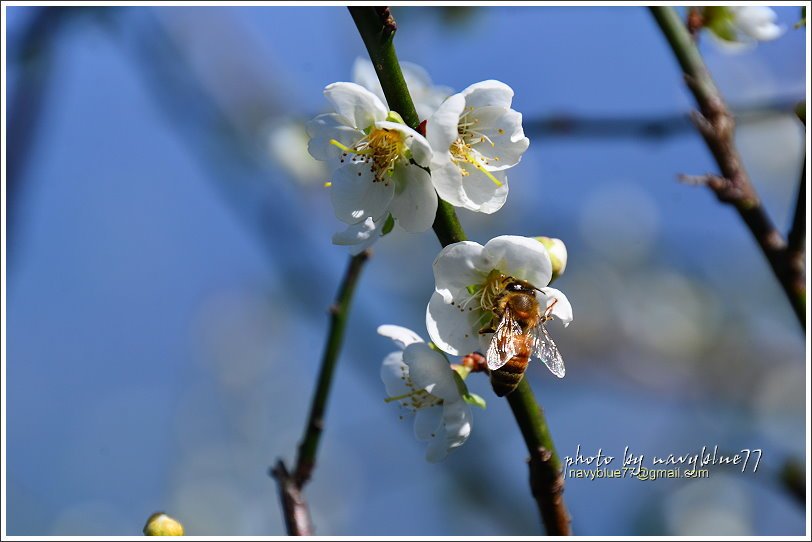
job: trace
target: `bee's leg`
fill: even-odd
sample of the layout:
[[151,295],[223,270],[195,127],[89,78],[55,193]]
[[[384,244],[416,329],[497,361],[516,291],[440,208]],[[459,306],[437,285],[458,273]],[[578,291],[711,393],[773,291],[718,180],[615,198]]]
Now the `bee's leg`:
[[557,298],[553,298],[553,300],[551,304],[547,307],[544,313],[543,318],[544,321],[552,320],[553,318],[551,315],[552,311],[558,300]]

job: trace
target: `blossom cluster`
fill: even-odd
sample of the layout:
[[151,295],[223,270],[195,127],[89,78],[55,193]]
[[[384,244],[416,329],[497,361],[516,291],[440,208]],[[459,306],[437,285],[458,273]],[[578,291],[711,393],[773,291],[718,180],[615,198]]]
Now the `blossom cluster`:
[[[492,79],[475,83],[455,94],[451,88],[435,85],[423,68],[403,62],[400,67],[420,121],[418,132],[390,108],[372,62],[358,59],[353,68],[353,82],[336,82],[325,87],[324,94],[334,111],[317,116],[307,126],[309,154],[326,163],[332,172],[328,182],[335,216],[347,226],[332,237],[335,244],[348,246],[352,255],[362,252],[397,225],[409,232],[422,232],[433,226],[440,199],[456,207],[491,215],[505,204],[508,194],[508,170],[519,164],[530,143],[522,128],[522,115],[512,108],[514,93],[509,85]],[[398,348],[385,357],[380,372],[389,401],[414,414],[414,434],[419,441],[427,443],[426,459],[439,462],[468,439],[472,429],[472,405],[485,407],[485,400],[469,391],[465,381],[471,372],[487,372],[496,395],[508,395],[518,388],[531,359],[539,359],[559,379],[565,376],[564,360],[546,325],[555,319],[565,326],[573,321],[573,308],[564,293],[549,284],[567,268],[567,249],[560,239],[499,235],[483,245],[468,240],[445,246],[433,262],[435,289],[426,307],[425,322],[431,342],[426,342],[414,331],[395,325],[380,326],[377,333],[392,340]],[[692,32],[704,27],[716,39],[735,47],[778,38],[784,31],[772,9],[756,6],[711,6],[691,9],[687,23]],[[452,363],[448,356],[463,356],[462,363]]]
[[504,205],[508,192],[507,170],[518,164],[530,143],[523,130],[521,114],[512,109],[513,90],[503,82],[492,80],[475,83],[456,95],[448,88],[434,86],[425,71],[413,64],[403,63],[402,69],[420,118],[426,121],[425,136],[405,124],[398,113],[390,111],[371,63],[358,60],[354,69],[355,82],[339,82],[328,85],[323,92],[335,111],[317,116],[307,126],[310,155],[331,165],[331,199],[336,217],[347,225],[345,230],[334,235],[333,243],[350,246],[350,253],[358,253],[370,246],[395,223],[408,232],[425,232],[434,222],[439,197],[455,206],[483,213],[494,213]]
[[[508,195],[508,170],[518,164],[530,144],[522,129],[522,115],[512,108],[513,90],[502,81],[488,80],[473,84],[460,92],[434,85],[425,70],[413,64],[401,63],[403,74],[424,129],[423,134],[406,125],[400,115],[389,108],[372,64],[358,59],[353,70],[354,81],[329,84],[323,91],[334,111],[317,116],[307,126],[310,154],[331,166],[330,191],[335,215],[347,227],[333,236],[334,244],[347,245],[354,254],[366,249],[396,224],[408,232],[423,232],[432,226],[440,198],[456,207],[487,214],[500,210]],[[512,339],[523,341],[538,358],[558,377],[564,376],[564,364],[544,325],[555,318],[565,325],[572,321],[572,307],[564,294],[548,285],[566,269],[567,249],[559,239],[499,236],[482,245],[468,241],[447,245],[434,260],[435,290],[426,309],[426,325],[431,342],[427,343],[416,333],[400,326],[382,325],[377,332],[393,341],[398,349],[385,357],[380,371],[388,399],[414,415],[414,433],[418,440],[427,443],[426,459],[435,463],[468,439],[472,426],[472,405],[485,408],[485,400],[467,390],[466,379],[472,371],[495,371],[513,358]],[[504,301],[508,288],[521,287],[529,318],[523,324],[511,317]],[[451,362],[448,356],[464,356],[463,361],[488,350],[501,340],[501,361],[488,360],[476,366]],[[499,321],[511,324],[514,336],[503,334],[498,341],[493,324]]]

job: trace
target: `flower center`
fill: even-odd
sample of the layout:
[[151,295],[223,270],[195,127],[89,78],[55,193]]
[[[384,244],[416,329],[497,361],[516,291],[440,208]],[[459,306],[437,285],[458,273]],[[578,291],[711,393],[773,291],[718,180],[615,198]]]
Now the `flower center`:
[[385,173],[391,175],[396,165],[401,158],[405,158],[408,150],[402,133],[398,131],[384,128],[373,128],[370,132],[351,147],[346,146],[335,140],[330,140],[330,143],[340,148],[346,155],[350,154],[354,155],[352,159],[354,163],[368,163],[375,177],[374,183],[383,181]]
[[406,387],[411,391],[401,395],[386,398],[385,401],[387,403],[395,401],[399,401],[402,406],[415,411],[424,408],[428,408],[442,404],[443,400],[427,392],[423,389],[416,389],[412,380],[406,367],[401,367],[401,379]]
[[[533,290],[537,289],[531,284],[516,279],[503,273],[497,269],[493,269],[484,279],[482,283],[469,285],[466,288],[469,295],[456,302],[452,301],[452,305],[463,313],[469,312],[473,314],[472,328],[480,330],[488,326],[499,313],[499,302],[508,291],[522,291],[526,293],[528,289]],[[555,300],[547,309],[542,316],[543,321],[552,320],[551,313]]]
[[497,186],[502,186],[502,182],[486,169],[491,160],[498,161],[499,157],[488,158],[474,148],[475,145],[488,142],[493,148],[494,142],[486,135],[476,130],[479,119],[472,117],[473,107],[468,107],[462,114],[458,123],[458,138],[451,145],[449,149],[453,160],[458,167],[462,176],[467,176],[471,173],[460,164],[468,163],[484,174]]

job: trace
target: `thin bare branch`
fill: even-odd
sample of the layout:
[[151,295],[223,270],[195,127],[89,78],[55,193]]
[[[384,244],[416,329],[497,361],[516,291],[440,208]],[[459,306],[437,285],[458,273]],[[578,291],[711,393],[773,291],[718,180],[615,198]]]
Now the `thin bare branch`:
[[720,175],[707,176],[704,182],[716,195],[719,200],[734,207],[758,244],[782,287],[802,327],[806,328],[806,291],[803,265],[798,265],[787,245],[786,241],[764,208],[742,162],[734,142],[734,120],[711,76],[688,29],[672,7],[657,6],[650,9],[676,57],[683,71],[685,82],[699,106],[699,111],[693,114],[693,120],[719,167]]

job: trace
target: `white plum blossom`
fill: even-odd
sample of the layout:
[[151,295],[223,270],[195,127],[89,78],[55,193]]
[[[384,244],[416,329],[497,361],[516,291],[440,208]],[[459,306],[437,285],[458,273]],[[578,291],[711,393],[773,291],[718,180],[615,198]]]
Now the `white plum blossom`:
[[[400,61],[400,66],[420,121],[429,118],[446,98],[454,93],[452,88],[433,84],[432,79],[424,68],[416,64],[404,61]],[[387,103],[379,80],[372,63],[369,59],[358,57],[353,66],[353,81],[372,91],[385,104]]]
[[432,181],[440,197],[457,207],[490,214],[500,209],[507,199],[508,185],[505,171],[518,163],[530,144],[522,129],[522,115],[511,108],[514,91],[507,85],[494,79],[471,85],[460,93],[450,96],[428,120],[426,128],[427,138],[434,152],[431,164]]
[[547,286],[552,278],[552,263],[546,247],[536,239],[517,236],[499,236],[482,245],[469,241],[454,243],[444,248],[434,261],[433,268],[436,286],[427,308],[426,324],[431,339],[437,347],[451,355],[462,355],[476,351],[485,352],[493,333],[479,333],[493,317],[493,306],[487,306],[485,291],[493,287],[493,277],[501,274],[525,281],[537,289],[536,296],[542,310],[550,309],[550,315],[558,319],[566,326],[573,320],[572,308],[566,296],[561,291]]
[[776,39],[782,35],[785,31],[784,27],[775,23],[777,15],[771,8],[762,6],[729,7],[733,14],[734,25],[741,33],[748,37],[758,41],[770,41]]
[[710,30],[711,34],[724,49],[733,52],[744,50],[751,48],[758,42],[775,40],[785,33],[786,27],[776,23],[777,15],[771,8],[763,6],[712,6],[704,8],[702,12],[704,26]]
[[324,90],[325,97],[334,105],[335,112],[319,115],[308,123],[307,130],[310,140],[307,148],[314,158],[330,163],[335,168],[330,183],[333,208],[338,219],[349,225],[348,230],[337,235],[333,242],[357,246],[369,240],[374,242],[380,229],[390,214],[402,228],[410,232],[426,231],[433,222],[437,206],[437,198],[426,168],[430,163],[432,152],[426,138],[402,123],[397,114],[390,112],[376,95],[355,83],[338,82],[327,86]]
[[460,385],[461,381],[449,364],[444,355],[433,349],[411,330],[396,325],[383,325],[378,328],[378,333],[393,340],[399,349],[386,356],[381,366],[381,377],[388,395],[388,402],[396,401],[404,408],[415,413],[414,432],[417,439],[428,443],[426,458],[429,462],[438,462],[444,459],[451,450],[462,445],[470,435],[472,424],[471,408],[464,398]]

